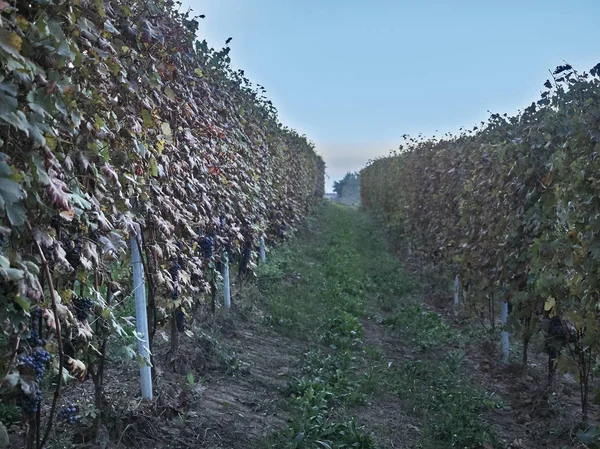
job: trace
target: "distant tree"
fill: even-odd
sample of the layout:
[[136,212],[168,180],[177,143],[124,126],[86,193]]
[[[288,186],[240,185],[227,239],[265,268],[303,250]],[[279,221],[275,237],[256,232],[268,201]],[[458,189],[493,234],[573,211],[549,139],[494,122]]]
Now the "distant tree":
[[333,189],[337,196],[337,200],[342,203],[358,205],[360,200],[360,174],[357,172],[347,172],[345,176],[340,180],[334,182]]

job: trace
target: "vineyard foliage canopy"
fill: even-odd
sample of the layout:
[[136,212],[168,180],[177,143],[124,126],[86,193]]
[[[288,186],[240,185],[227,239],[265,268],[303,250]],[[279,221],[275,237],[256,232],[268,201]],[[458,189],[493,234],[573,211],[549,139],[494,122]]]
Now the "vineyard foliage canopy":
[[[108,303],[120,292],[119,279],[112,278],[115,266],[129,261],[128,238],[139,223],[143,233],[137,236],[143,245],[152,306],[185,312],[210,289],[223,250],[252,268],[257,238],[264,234],[269,242],[287,237],[324,193],[324,163],[309,140],[281,124],[272,103],[241,72],[230,69],[228,46],[217,52],[195,38],[199,18],[175,10],[173,1],[20,0],[13,2],[0,1],[0,167],[0,313],[4,335],[0,375],[12,389],[35,403],[29,411],[35,415],[39,378],[24,358],[43,347],[53,356],[50,365],[54,374],[63,366],[80,380],[101,371],[106,335],[125,332]],[[74,349],[65,357],[63,342]]]
[[[455,136],[449,135],[442,139],[416,139],[405,136],[405,144],[390,156],[371,161],[361,172],[361,202],[384,221],[394,237],[405,244],[407,253],[446,270],[447,280],[459,274],[463,287],[469,292],[466,306],[485,311],[490,301],[510,301],[514,328],[527,342],[539,321],[530,317],[559,315],[570,320],[583,335],[580,345],[590,354],[597,354],[600,337],[599,303],[600,293],[600,64],[583,74],[567,64],[557,68],[546,83],[541,98],[514,116],[492,114],[488,122]],[[584,374],[580,363],[575,374]],[[568,369],[566,357],[561,365]]]

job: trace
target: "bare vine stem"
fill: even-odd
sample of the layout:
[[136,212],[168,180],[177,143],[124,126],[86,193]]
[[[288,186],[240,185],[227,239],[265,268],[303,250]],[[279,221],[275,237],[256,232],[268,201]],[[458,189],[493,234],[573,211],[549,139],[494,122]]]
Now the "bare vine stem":
[[[51,299],[52,311],[54,316],[58,350],[59,364],[59,369],[56,387],[54,393],[53,400],[43,438],[38,447],[39,449],[43,449],[49,437],[53,422],[54,415],[60,394],[64,364],[64,355],[61,328],[60,320],[57,307],[58,301],[50,271],[48,262],[39,243],[33,238],[40,257],[48,283]],[[33,230],[30,223],[27,221],[26,226],[29,232],[33,235]]]

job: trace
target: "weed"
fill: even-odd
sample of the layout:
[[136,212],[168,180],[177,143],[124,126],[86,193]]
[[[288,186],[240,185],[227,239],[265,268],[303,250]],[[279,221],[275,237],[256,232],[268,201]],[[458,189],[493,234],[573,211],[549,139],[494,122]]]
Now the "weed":
[[[268,313],[264,322],[283,332],[310,342],[315,347],[304,354],[294,377],[289,379],[285,392],[290,399],[291,417],[289,425],[268,439],[269,447],[294,448],[375,448],[373,435],[359,426],[348,414],[352,405],[366,403],[369,395],[394,393],[424,420],[421,445],[425,448],[478,447],[494,440],[480,417],[484,409],[501,407],[502,403],[492,394],[487,394],[469,386],[463,375],[464,353],[460,351],[448,352],[447,347],[463,347],[463,337],[445,323],[438,314],[425,310],[420,304],[405,297],[415,289],[416,283],[405,276],[398,261],[388,252],[384,240],[375,233],[369,219],[358,211],[334,205],[320,207],[311,223],[311,233],[271,253],[270,261],[260,269],[258,284]],[[418,349],[422,360],[409,360],[391,369],[379,350],[363,344],[364,331],[361,321],[368,313],[370,304],[392,313],[379,324],[395,329],[399,339],[410,342],[410,346]]]

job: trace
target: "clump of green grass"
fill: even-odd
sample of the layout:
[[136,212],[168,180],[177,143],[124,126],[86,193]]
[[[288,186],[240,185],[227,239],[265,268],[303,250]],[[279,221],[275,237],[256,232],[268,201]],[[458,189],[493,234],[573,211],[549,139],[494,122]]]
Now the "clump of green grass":
[[[479,447],[494,440],[480,416],[486,408],[501,406],[494,396],[470,387],[465,380],[463,358],[460,352],[450,352],[448,348],[461,347],[463,337],[445,323],[438,314],[425,310],[421,305],[407,298],[417,284],[404,274],[399,263],[386,247],[385,241],[378,235],[369,219],[358,210],[335,205],[322,205],[316,212],[310,224],[311,232],[271,253],[268,263],[259,269],[259,286],[267,312],[265,323],[291,336],[309,341],[315,348],[304,355],[294,377],[289,379],[286,393],[290,399],[291,417],[289,425],[270,438],[270,447],[293,448],[375,448],[374,436],[348,417],[350,406],[366,403],[370,395],[392,393],[424,420],[421,445],[430,449],[456,447]],[[421,360],[409,360],[399,367],[390,369],[378,350],[364,345],[362,319],[372,313],[373,309],[389,311],[390,315],[379,323],[396,330],[398,337],[419,353]]]
[[416,303],[406,302],[396,307],[395,312],[381,321],[381,324],[392,326],[397,329],[402,338],[409,340],[417,347],[424,351],[434,348],[440,348],[452,342],[460,343],[461,339],[460,334],[449,326],[439,314],[426,310],[420,305]]

